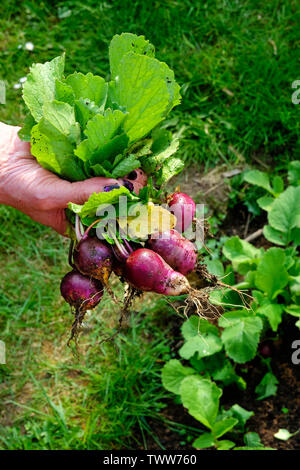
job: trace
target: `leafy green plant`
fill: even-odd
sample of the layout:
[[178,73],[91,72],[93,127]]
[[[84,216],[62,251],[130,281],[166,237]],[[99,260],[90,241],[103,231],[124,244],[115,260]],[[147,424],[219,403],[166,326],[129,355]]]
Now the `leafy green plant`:
[[142,36],[129,33],[123,33],[113,37],[109,47],[109,56],[111,80],[107,82],[101,77],[91,73],[83,74],[77,71],[64,77],[65,59],[64,54],[42,64],[33,64],[23,86],[23,98],[30,112],[19,134],[22,139],[31,141],[31,152],[43,167],[71,181],[76,181],[95,176],[119,178],[142,166],[148,174],[155,174],[160,185],[183,168],[183,162],[179,159],[171,156],[176,152],[179,142],[168,130],[159,127],[173,107],[180,103],[180,88],[174,78],[174,73],[166,64],[155,59],[154,46]]
[[257,203],[261,209],[267,211],[268,215],[268,225],[264,226],[263,233],[266,239],[277,245],[288,245],[291,243],[298,245],[300,244],[300,188],[299,184],[300,176],[300,168],[299,161],[294,161],[289,164],[288,179],[290,185],[284,190],[284,181],[281,176],[276,175],[271,179],[268,174],[257,170],[250,170],[244,174],[244,180],[252,184],[263,188],[268,194],[258,199]]
[[[268,211],[268,224],[264,228],[263,232],[268,240],[281,245],[268,248],[258,248],[236,236],[223,239],[222,254],[220,244],[214,245],[217,249],[206,262],[209,270],[215,275],[223,277],[232,270],[230,281],[237,288],[251,292],[251,299],[230,289],[214,291],[209,295],[212,303],[225,307],[225,312],[218,320],[218,326],[213,325],[207,320],[192,316],[182,325],[183,344],[178,352],[182,360],[190,362],[188,367],[176,359],[170,360],[162,369],[162,381],[165,388],[178,395],[183,405],[193,417],[210,430],[199,436],[193,444],[197,448],[205,448],[213,446],[219,449],[264,449],[257,433],[247,433],[244,437],[245,446],[235,446],[235,442],[219,439],[228,432],[235,437],[240,423],[236,411],[238,405],[226,411],[220,409],[220,398],[224,387],[234,384],[244,390],[247,385],[245,381],[236,371],[236,365],[251,361],[257,356],[260,341],[268,331],[277,332],[284,315],[288,314],[297,318],[296,325],[300,328],[300,265],[297,249],[299,243],[300,221],[300,187],[291,185],[284,189],[283,179],[275,176],[271,183],[267,174],[255,170],[245,173],[245,180],[252,182],[266,190],[269,194],[257,200],[261,208]],[[271,359],[262,359],[262,365],[268,369],[254,390],[258,401],[276,394],[278,381],[271,368]],[[299,176],[299,162],[291,162],[287,179],[292,183],[298,184]],[[244,417],[243,426],[252,413],[239,409]],[[235,284],[233,271],[239,276],[240,282]],[[229,260],[231,264],[224,269],[223,260]]]
[[[296,247],[292,246],[286,248],[272,247],[267,250],[261,248],[257,249],[247,242],[236,237],[232,237],[225,242],[223,252],[226,257],[232,262],[234,268],[239,274],[244,275],[244,281],[237,285],[243,288],[252,289],[253,302],[251,304],[251,315],[255,314],[268,323],[271,329],[276,332],[282,320],[282,314],[288,313],[300,319],[300,265]],[[299,319],[296,324],[300,326]]]
[[[224,354],[227,349],[227,340],[218,328],[207,321],[196,316],[192,316],[182,325],[182,332],[185,342],[178,352],[182,359],[189,361],[189,366],[185,366],[177,359],[170,359],[162,369],[162,383],[167,390],[177,395],[183,405],[193,417],[201,423],[209,432],[204,432],[193,442],[193,446],[199,449],[213,446],[220,450],[228,450],[234,448],[236,444],[231,440],[219,439],[228,433],[235,438],[239,433],[244,432],[247,420],[252,416],[253,412],[246,410],[237,404],[233,405],[229,410],[223,410],[220,406],[220,398],[222,394],[222,387],[235,383],[241,389],[246,389],[246,383],[243,378],[236,373],[234,362]],[[253,325],[252,338],[249,326],[247,339],[254,341],[256,346],[259,338],[259,330],[263,325],[259,318],[258,323]],[[244,362],[249,355],[249,351],[246,342],[236,362]]]
[[[287,169],[287,178],[279,175],[279,170],[275,170],[275,174],[270,175],[269,173],[263,172],[256,169],[247,170],[235,176],[228,181],[230,188],[228,207],[233,208],[238,204],[242,202],[250,213],[254,216],[260,215],[261,211],[271,209],[271,205],[275,198],[277,198],[284,192],[285,184],[285,179],[292,186],[297,187],[300,183],[300,162],[297,160],[289,163]],[[286,244],[284,243],[279,243],[275,240],[270,239],[271,242],[278,244]]]

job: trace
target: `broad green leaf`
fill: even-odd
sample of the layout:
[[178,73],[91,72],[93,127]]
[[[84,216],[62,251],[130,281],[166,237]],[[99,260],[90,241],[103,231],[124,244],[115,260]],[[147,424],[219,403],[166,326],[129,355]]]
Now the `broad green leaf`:
[[253,411],[249,411],[245,409],[239,405],[238,404],[234,404],[230,409],[232,416],[238,420],[241,427],[243,429],[247,421],[250,417],[254,415],[254,413]]
[[171,136],[170,140],[168,146],[167,146],[163,148],[158,146],[158,141],[154,140],[153,145],[151,148],[153,159],[155,159],[156,167],[158,167],[161,165],[171,156],[178,150],[179,144],[179,139],[176,137]]
[[[84,132],[88,139],[82,141],[76,149],[75,154],[84,161],[91,160],[93,164],[102,163],[102,159],[106,160],[106,154],[102,154],[103,150],[116,135],[120,133],[120,127],[126,115],[120,111],[116,110],[115,111],[107,110],[104,115],[95,115],[87,124],[87,126]],[[100,159],[99,153],[104,156]]]
[[151,138],[146,138],[136,142],[132,145],[130,147],[129,152],[132,153],[138,158],[143,157],[148,156],[153,153],[152,152],[151,147],[152,147],[153,139]]
[[288,240],[290,240],[290,235],[293,228],[300,228],[300,187],[295,187],[291,186],[286,189],[274,202],[271,209],[268,214],[268,221],[271,227],[279,231],[287,234]]
[[220,277],[224,275],[224,268],[222,262],[218,259],[207,259],[205,263],[208,271],[212,274],[216,276]]
[[282,192],[283,192],[284,188],[284,183],[283,178],[276,174],[272,180],[272,185],[274,192],[277,196],[278,195]]
[[[110,165],[111,170],[118,165],[121,164],[122,160],[128,158],[122,155],[125,151],[129,140],[127,134],[123,133],[114,137],[99,149],[95,151],[88,161],[92,165],[96,164],[100,162],[104,166]],[[133,164],[133,159],[130,158],[128,162],[121,168],[119,172],[120,176],[125,176],[127,168],[129,168],[129,164]],[[135,160],[134,169],[140,166],[138,160]]]
[[189,340],[190,338],[197,337],[202,334],[209,332],[217,336],[218,336],[218,328],[209,322],[208,320],[202,319],[195,315],[192,315],[189,319],[184,322],[181,328],[182,333],[185,340]]
[[71,181],[78,181],[86,179],[86,175],[79,160],[74,155],[74,147],[69,138],[62,133],[55,127],[43,118],[42,118],[37,125],[32,128],[31,151],[41,166]]
[[89,120],[93,118],[96,114],[103,114],[98,106],[96,106],[94,102],[88,99],[85,99],[81,98],[79,99],[74,101],[75,113],[76,119],[80,124],[82,131],[84,131]]
[[299,296],[300,294],[300,275],[296,276],[290,276],[289,285],[292,294]]
[[265,173],[258,170],[249,170],[251,171],[246,171],[243,176],[244,181],[245,181],[249,183],[263,188],[272,194],[273,194],[273,191],[270,184],[269,176]]
[[[219,381],[223,382],[225,386],[235,383],[242,389],[245,390],[246,388],[246,383],[243,378],[237,375],[233,366],[231,362],[227,359],[220,360],[218,353],[210,358],[212,363],[209,363],[209,369],[211,376],[215,381]],[[213,362],[217,363],[213,369],[211,368]]]
[[120,35],[115,35],[112,39],[109,48],[109,56],[111,75],[113,79],[119,74],[119,67],[121,60],[126,53],[131,52],[138,54],[145,55],[150,57],[154,57],[155,53],[155,49],[153,45],[143,36],[138,36],[134,34],[130,33],[123,33]]
[[219,289],[213,290],[210,294],[209,299],[212,304],[221,306],[226,307],[224,306],[233,307],[241,307],[244,305],[243,300],[241,295],[231,289],[227,288],[229,289],[223,288],[225,289]]
[[219,399],[222,393],[221,389],[217,387],[215,383],[203,378],[194,376],[190,376],[183,379],[180,388],[180,393],[183,405],[193,417],[199,421],[205,426],[212,429],[218,413],[219,405]]
[[72,87],[68,85],[64,82],[56,79],[55,84],[55,98],[58,102],[59,101],[73,105],[75,97],[74,94]]
[[65,54],[58,56],[51,61],[43,64],[33,64],[27,77],[27,79],[23,85],[23,98],[33,117],[37,122],[43,117],[43,105],[47,102],[52,101],[55,97],[55,83],[56,79],[62,80],[65,62]]
[[106,102],[108,85],[102,77],[88,73],[85,75],[79,72],[74,72],[74,73],[66,77],[65,81],[72,89],[76,100],[79,100],[81,98],[88,99],[96,104],[103,112]]
[[180,384],[184,378],[191,375],[195,375],[195,370],[189,367],[183,366],[177,359],[172,359],[165,364],[162,370],[162,383],[165,388],[169,391],[176,394],[180,394]]
[[[158,156],[162,154],[168,150],[170,145],[172,142],[177,140],[169,130],[162,128],[155,128],[151,134],[152,140],[151,151],[154,156]],[[160,158],[162,158],[169,157],[170,155],[168,152],[167,155]]]
[[260,438],[258,434],[254,432],[249,432],[244,435],[244,439],[245,447],[236,447],[235,450],[261,450],[266,449],[261,442]]
[[290,274],[296,274],[296,273],[300,275],[300,257],[297,257],[297,248],[293,246],[292,246],[285,248],[285,266],[288,271],[292,268],[294,267],[293,271],[290,272]]
[[224,344],[226,352],[231,359],[238,363],[243,363],[253,359],[256,353],[260,335],[263,327],[262,320],[258,317],[251,315],[247,312],[243,311],[235,311],[233,312],[229,312],[223,315],[219,320],[219,326],[224,328],[221,338]]
[[101,206],[108,205],[106,206],[117,204],[120,196],[126,196],[132,201],[133,197],[129,190],[123,186],[118,189],[114,189],[109,192],[98,193],[94,193],[89,197],[88,201],[86,201],[82,207],[80,214],[82,217],[91,216],[95,216],[98,208],[101,204]]
[[214,438],[212,434],[213,433],[204,433],[196,439],[193,443],[192,446],[197,449],[203,449],[208,448],[214,446]]
[[218,421],[213,425],[212,432],[215,438],[218,438],[222,436],[233,428],[238,422],[238,420],[234,418],[225,418],[224,420]]
[[201,334],[192,338],[188,339],[180,349],[179,352],[180,356],[185,359],[190,359],[196,352],[199,359],[200,358],[205,357],[214,354],[222,349],[222,344],[221,340],[217,335],[207,332],[208,333]]
[[296,246],[299,246],[300,244],[300,228],[297,227],[297,228],[292,229],[290,236],[290,241],[294,243],[295,243]]
[[98,164],[92,165],[88,168],[93,171],[94,176],[98,177],[103,176],[108,178],[112,178],[112,172],[108,170],[105,169],[101,164],[97,163]]
[[290,438],[293,437],[294,434],[290,433],[287,429],[279,429],[277,433],[274,434],[274,437],[277,439],[281,440],[286,441]]
[[293,304],[287,305],[289,306],[284,305],[284,309],[285,311],[293,316],[298,317],[300,318],[300,305]]
[[288,239],[288,234],[285,232],[281,232],[275,229],[269,225],[265,225],[263,228],[263,233],[264,237],[272,243],[277,244],[275,245],[280,245],[284,246],[288,244],[289,240]]
[[232,262],[233,268],[241,274],[245,274],[249,269],[252,264],[257,265],[258,259],[261,255],[261,251],[249,243],[245,241],[240,239],[237,235],[228,239],[225,243],[223,247],[223,254]]
[[269,450],[277,450],[277,449],[269,447],[265,447],[262,445],[261,445],[257,447],[242,446],[240,447],[238,446],[233,449],[234,450],[238,451],[242,450],[247,451],[249,450],[254,451],[258,450],[262,451]]
[[257,400],[261,400],[270,396],[276,395],[277,389],[277,384],[279,383],[277,379],[271,372],[267,372],[264,376],[260,383],[256,386],[255,391],[258,396],[257,395]]
[[43,118],[56,128],[62,134],[69,138],[70,142],[78,143],[80,137],[80,131],[79,124],[75,120],[75,115],[74,108],[71,106],[69,104],[53,100],[55,101],[45,103],[43,107]]
[[26,141],[30,141],[31,137],[31,132],[32,128],[36,123],[36,122],[30,113],[25,118],[23,127],[18,131],[18,134],[21,140]]
[[217,450],[228,450],[232,449],[235,445],[236,444],[232,441],[228,440],[222,440],[217,442]]
[[70,202],[68,204],[68,209],[75,213],[76,214],[80,214],[82,209],[83,205],[78,204]]
[[164,129],[156,129],[152,134],[153,139],[151,149],[151,155],[147,155],[141,160],[143,169],[147,173],[152,173],[156,170],[160,168],[169,157],[174,154],[177,150],[179,146],[179,142],[178,138],[173,138],[172,133]]
[[283,249],[275,247],[272,247],[265,252],[261,259],[256,271],[255,282],[257,288],[258,288],[267,294],[270,300],[273,300],[281,291],[287,285],[289,280],[287,271],[285,267],[285,253]]
[[207,366],[206,362],[202,359],[199,359],[195,356],[193,356],[189,361],[189,362],[196,372],[200,374],[203,374],[207,372]]
[[160,186],[164,184],[169,181],[172,177],[180,173],[184,167],[184,163],[180,158],[176,157],[173,156],[166,160],[159,171],[157,177],[157,184]]
[[[156,125],[160,123],[167,113],[169,109],[179,103],[179,91],[173,93],[170,89],[170,85],[176,86],[173,72],[169,69],[167,65],[151,57],[144,55],[140,55],[129,52],[122,59],[119,65],[118,75],[115,81],[109,86],[110,100],[122,107],[129,113],[124,124],[124,130],[128,135],[131,142],[138,140],[147,135]],[[170,80],[170,84],[166,83],[168,78]]]
[[249,447],[260,447],[264,445],[261,442],[260,437],[257,433],[253,432],[249,432],[244,435],[244,443]]
[[275,304],[268,301],[267,301],[257,309],[257,313],[261,314],[267,318],[273,331],[276,332],[278,328],[278,325],[281,323],[283,310],[284,310],[284,306],[280,304]]
[[291,185],[296,186],[300,186],[300,161],[298,160],[297,160],[289,163],[288,168],[288,180]]
[[112,176],[114,178],[119,178],[124,176],[129,173],[135,169],[139,168],[140,164],[139,160],[136,159],[135,155],[131,154],[132,155],[129,155],[118,163],[118,165],[113,169]]
[[257,204],[258,204],[260,208],[268,212],[271,208],[273,203],[275,200],[273,197],[267,196],[263,196],[257,200]]

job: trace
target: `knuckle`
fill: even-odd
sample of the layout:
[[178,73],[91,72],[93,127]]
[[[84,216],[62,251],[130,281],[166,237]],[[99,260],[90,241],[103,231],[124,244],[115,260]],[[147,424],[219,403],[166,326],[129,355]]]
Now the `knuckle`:
[[54,208],[53,205],[53,201],[47,196],[41,193],[37,193],[34,198],[34,205],[37,210],[44,211],[52,210]]

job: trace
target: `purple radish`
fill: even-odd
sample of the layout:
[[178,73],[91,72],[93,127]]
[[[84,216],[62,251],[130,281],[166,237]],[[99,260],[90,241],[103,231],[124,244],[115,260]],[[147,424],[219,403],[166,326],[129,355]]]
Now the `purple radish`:
[[[114,254],[113,266],[112,268],[114,273],[119,276],[123,276],[124,267],[127,259],[132,252],[143,247],[142,244],[135,242],[131,241],[126,243],[130,246],[126,249],[127,254],[125,255],[122,251],[121,253],[117,246],[112,246],[112,250]],[[128,248],[130,248],[130,252],[129,250]]]
[[195,268],[197,257],[193,243],[188,240],[175,230],[171,230],[168,232],[152,234],[147,243],[147,247],[159,254],[174,270],[179,272],[185,276],[191,273]]
[[103,294],[103,287],[100,281],[85,276],[75,270],[73,270],[66,274],[62,280],[60,288],[61,290],[61,294],[69,305],[82,313],[97,306],[101,299]]
[[106,285],[112,270],[113,258],[113,254],[110,247],[102,241],[95,237],[83,237],[73,251],[73,258],[75,266],[82,274],[92,277],[101,281]]
[[150,291],[170,296],[177,296],[189,293],[191,288],[185,276],[180,273],[173,270],[163,259],[163,258],[153,251],[146,248],[142,248],[131,253],[126,262],[124,270],[124,276],[126,280],[130,284],[137,289],[144,291]]
[[170,212],[174,214],[177,220],[176,225],[174,229],[181,233],[185,231],[191,224],[193,220],[196,211],[196,207],[195,203],[189,196],[184,193],[174,193],[168,197],[167,200]]
[[68,341],[68,346],[74,337],[77,345],[78,327],[82,324],[86,311],[95,308],[99,303],[103,294],[103,287],[100,281],[83,275],[75,270],[73,270],[65,275],[61,282],[61,294],[66,301],[74,310],[75,318],[72,327],[70,337]]

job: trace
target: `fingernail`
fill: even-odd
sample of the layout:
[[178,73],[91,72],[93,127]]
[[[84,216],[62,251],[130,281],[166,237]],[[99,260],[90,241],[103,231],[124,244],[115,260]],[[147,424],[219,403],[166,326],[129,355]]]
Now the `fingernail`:
[[108,185],[104,186],[104,187],[103,191],[105,192],[109,192],[114,189],[118,189],[121,187],[117,184],[112,184],[114,185]]

